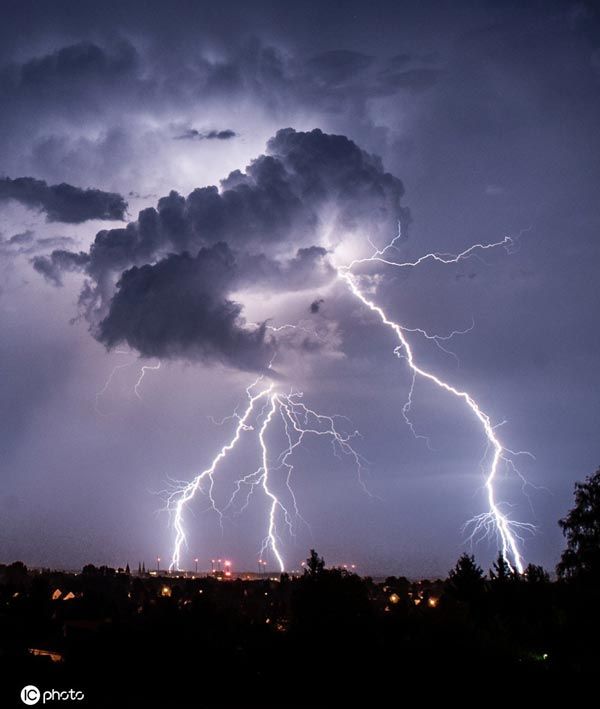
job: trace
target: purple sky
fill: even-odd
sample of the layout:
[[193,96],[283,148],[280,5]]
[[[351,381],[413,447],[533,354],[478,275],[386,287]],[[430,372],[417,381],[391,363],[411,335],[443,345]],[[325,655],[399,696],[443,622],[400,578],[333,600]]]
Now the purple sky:
[[[414,390],[412,420],[431,445],[413,437],[401,414],[411,382],[406,363],[394,357],[395,340],[345,289],[332,268],[389,241],[402,221],[399,259],[409,261],[429,251],[452,252],[518,235],[518,248],[444,267],[429,264],[411,272],[380,268],[365,281],[375,299],[406,326],[443,334],[475,326],[448,344],[458,360],[414,334],[415,354],[423,365],[473,394],[495,424],[505,446],[535,455],[518,459],[527,484],[503,467],[497,490],[508,514],[539,527],[521,546],[525,560],[554,567],[563,544],[556,521],[571,507],[573,483],[594,472],[599,462],[599,233],[600,16],[592,3],[266,2],[29,3],[4,2],[0,51],[0,560],[75,568],[87,562],[121,565],[171,556],[173,536],[161,491],[200,472],[231,436],[235,421],[214,424],[244,403],[245,389],[276,353],[277,387],[302,390],[306,404],[324,413],[348,416],[341,428],[361,431],[354,448],[369,462],[363,492],[351,459],[334,457],[329,443],[311,439],[294,456],[294,487],[305,523],[296,519],[294,538],[281,526],[281,547],[292,570],[313,546],[331,563],[355,563],[364,574],[444,575],[467,545],[463,522],[487,509],[480,463],[486,440],[464,406],[422,382]],[[254,568],[265,529],[266,500],[256,493],[245,513],[225,516],[222,530],[203,498],[195,500],[185,518],[190,540],[183,560],[230,557],[237,567]],[[218,495],[225,501],[237,476],[256,467],[256,440],[249,437],[220,470]],[[261,330],[261,322],[300,324],[311,333]],[[494,539],[473,548],[485,566],[498,550]],[[137,397],[134,390],[142,365],[162,367],[146,373]],[[284,441],[274,431],[270,443],[276,458]]]

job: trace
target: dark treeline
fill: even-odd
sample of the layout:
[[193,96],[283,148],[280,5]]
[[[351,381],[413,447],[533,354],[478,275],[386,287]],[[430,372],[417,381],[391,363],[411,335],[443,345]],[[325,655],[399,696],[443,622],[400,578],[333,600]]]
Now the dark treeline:
[[339,568],[329,569],[313,549],[302,577],[254,580],[157,576],[89,565],[79,574],[46,571],[30,572],[20,561],[0,568],[0,662],[17,707],[20,688],[28,683],[43,688],[72,688],[85,690],[87,706],[249,706],[338,706],[368,695],[367,707],[396,696],[395,704],[417,692],[424,699],[464,692],[463,703],[476,703],[478,698],[527,691],[540,698],[545,692],[582,687],[596,676],[600,657],[600,471],[576,487],[574,508],[560,523],[567,541],[554,581],[543,568],[531,564],[522,575],[513,571],[501,553],[486,575],[472,555],[463,554],[444,580],[412,582],[403,577],[390,577],[380,584]]

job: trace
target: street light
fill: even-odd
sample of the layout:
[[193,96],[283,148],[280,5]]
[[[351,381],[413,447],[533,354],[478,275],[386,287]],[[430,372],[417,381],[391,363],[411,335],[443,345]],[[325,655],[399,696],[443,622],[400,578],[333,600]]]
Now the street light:
[[195,573],[198,574],[198,563],[199,559],[197,558],[195,558]]
[[159,557],[157,557],[157,573],[159,573],[160,569],[160,564],[161,558]]

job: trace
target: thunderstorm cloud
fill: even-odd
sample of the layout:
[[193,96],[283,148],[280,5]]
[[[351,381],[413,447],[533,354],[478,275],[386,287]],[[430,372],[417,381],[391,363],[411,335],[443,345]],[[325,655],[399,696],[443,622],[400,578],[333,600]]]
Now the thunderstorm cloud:
[[384,170],[380,159],[361,150],[355,143],[342,135],[328,135],[319,130],[303,132],[283,128],[268,142],[267,152],[251,162],[244,171],[235,170],[217,186],[199,187],[185,197],[174,191],[159,200],[156,208],[142,209],[137,220],[123,228],[99,231],[88,253],[59,250],[34,258],[34,268],[54,284],[61,285],[63,272],[81,270],[88,276],[79,300],[95,337],[109,348],[125,343],[144,356],[221,362],[240,369],[260,371],[267,367],[276,346],[264,323],[253,326],[244,319],[243,306],[232,295],[246,289],[277,293],[315,289],[332,281],[336,272],[322,243],[326,229],[342,234],[359,229],[368,220],[371,235],[394,233],[407,214],[401,206],[402,182]]
[[[518,253],[490,252],[451,268],[428,262],[415,270],[356,266],[355,272],[387,313],[405,326],[444,336],[476,322],[472,332],[436,347],[417,332],[409,333],[417,359],[480,399],[506,444],[535,453],[537,462],[522,456],[518,466],[528,481],[553,493],[531,492],[532,512],[513,475],[502,476],[500,493],[516,518],[538,522],[542,533],[526,542],[527,559],[552,568],[564,543],[556,522],[570,508],[573,483],[596,468],[596,421],[600,420],[599,248],[600,200],[600,14],[594,2],[453,2],[276,2],[127,0],[92,2],[5,0],[0,23],[0,458],[2,526],[0,556],[40,567],[135,563],[166,552],[164,526],[155,523],[156,497],[140,491],[164,488],[165,474],[179,480],[206,463],[230,428],[203,424],[204,416],[226,417],[270,360],[281,376],[322,412],[347,415],[361,435],[360,451],[373,465],[367,484],[379,502],[365,501],[349,483],[347,466],[316,444],[298,458],[294,483],[315,537],[299,528],[292,558],[301,559],[312,545],[330,561],[353,560],[364,574],[442,575],[454,564],[462,543],[461,525],[485,504],[477,466],[484,442],[457,403],[417,381],[411,413],[417,432],[431,437],[432,455],[402,422],[402,407],[411,388],[406,361],[394,356],[391,334],[354,300],[331,268],[380,248],[397,234],[401,187],[387,172],[405,179],[412,226],[388,253],[394,260],[411,261],[428,252],[458,253],[468,245],[523,233]],[[264,533],[262,516],[224,540],[221,531],[198,523],[190,553],[225,553],[253,567],[256,533]],[[148,372],[136,397],[139,372],[138,352],[166,359],[159,372]],[[483,565],[498,553],[493,544],[476,548]]]

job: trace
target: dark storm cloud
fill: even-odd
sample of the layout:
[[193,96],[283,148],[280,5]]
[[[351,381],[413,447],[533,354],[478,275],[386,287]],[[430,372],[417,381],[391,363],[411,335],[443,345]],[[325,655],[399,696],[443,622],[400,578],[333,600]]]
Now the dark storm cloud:
[[236,254],[223,242],[200,250],[194,258],[187,253],[171,254],[157,263],[129,269],[121,276],[107,316],[100,323],[95,336],[109,348],[125,342],[145,357],[180,358],[191,360],[218,361],[241,369],[262,370],[272,357],[275,343],[266,339],[266,324],[248,329],[242,315],[242,306],[227,297],[233,289],[257,285],[264,288],[289,291],[306,288],[308,283],[316,285],[335,274],[324,261],[326,250],[318,247],[299,249],[295,257],[284,262],[270,260],[263,254],[256,256]]
[[13,67],[12,77],[20,87],[48,92],[52,90],[54,84],[65,85],[80,82],[115,80],[132,71],[137,66],[137,52],[131,44],[121,41],[113,54],[90,42],[80,42],[63,48],[44,56],[35,58]]
[[45,212],[48,222],[81,223],[92,219],[115,220],[123,220],[127,209],[127,203],[121,195],[96,189],[83,189],[64,183],[56,185],[49,185],[44,181],[29,177],[12,178],[0,178],[0,201],[14,200],[27,207]]
[[237,249],[260,254],[266,247],[276,253],[294,246],[311,246],[322,226],[321,210],[329,205],[335,207],[334,220],[342,229],[353,229],[368,217],[373,232],[395,233],[400,219],[407,216],[400,204],[403,189],[401,181],[385,172],[379,159],[364,152],[354,143],[343,136],[326,135],[319,130],[303,133],[284,128],[268,144],[268,154],[259,156],[244,171],[234,171],[223,181],[221,190],[214,186],[198,188],[185,197],[174,191],[159,200],[156,208],[148,208],[141,211],[137,220],[123,228],[100,231],[90,249],[88,272],[96,281],[101,281],[107,273],[123,270],[132,265],[140,265],[168,252],[188,252],[195,254],[202,246],[223,241]]
[[174,191],[159,200],[156,208],[142,209],[137,220],[122,228],[98,232],[88,254],[56,251],[49,256],[34,258],[34,267],[49,280],[60,285],[62,271],[81,269],[91,278],[82,291],[81,302],[96,337],[110,348],[123,341],[148,356],[198,358],[225,361],[236,367],[254,369],[266,366],[272,349],[265,342],[265,329],[246,329],[241,306],[231,300],[229,293],[242,288],[279,292],[318,287],[336,276],[323,247],[313,245],[320,240],[324,214],[341,232],[357,228],[368,220],[370,234],[395,232],[405,213],[401,206],[402,182],[384,170],[380,159],[366,153],[344,136],[323,134],[319,129],[305,133],[283,128],[269,141],[267,154],[259,156],[244,171],[234,171],[221,183],[221,190],[213,186],[196,189],[185,198]]
[[315,314],[319,312],[321,306],[324,302],[324,298],[322,298],[314,300],[309,307],[309,311],[313,314]]
[[217,244],[208,248],[202,248],[194,258],[187,254],[173,254],[155,264],[132,268],[124,272],[117,286],[117,291],[112,300],[108,316],[100,322],[97,337],[109,347],[125,342],[144,356],[164,358],[175,357],[196,360],[220,361],[243,369],[259,370],[265,367],[273,353],[273,346],[265,341],[266,325],[253,329],[246,328],[242,315],[242,306],[227,298],[227,293],[236,277],[237,269],[234,256],[225,244]]
[[20,112],[30,104],[53,106],[66,113],[75,109],[78,114],[83,110],[102,110],[102,97],[107,91],[114,93],[132,88],[132,82],[139,80],[140,68],[136,49],[128,42],[112,42],[111,47],[103,47],[91,42],[80,42],[62,47],[47,54],[42,54],[21,62],[9,62],[0,69],[0,97],[13,102],[12,112]]
[[[242,33],[216,53],[211,51],[211,44],[198,41],[179,47],[175,55],[160,43],[102,38],[72,43],[51,50],[19,53],[19,60],[5,61],[0,68],[0,147],[5,157],[6,172],[28,171],[54,181],[80,182],[93,166],[96,182],[127,193],[133,185],[120,181],[125,155],[137,159],[151,117],[158,133],[168,136],[172,125],[184,126],[170,138],[193,141],[228,141],[240,134],[237,126],[207,130],[193,126],[197,114],[210,116],[211,109],[225,102],[250,100],[249,111],[265,110],[272,115],[285,116],[283,126],[298,112],[335,118],[337,130],[355,136],[371,132],[368,148],[379,151],[382,146],[374,140],[388,130],[370,117],[369,102],[405,92],[422,92],[437,82],[438,70],[412,55],[400,66],[397,60],[341,47],[325,51],[297,52]],[[327,127],[327,123],[317,120],[315,124]],[[10,142],[2,139],[10,134]]]
[[175,137],[178,140],[229,140],[237,136],[236,132],[230,129],[218,130],[213,130],[202,132],[192,128],[190,128],[185,130],[182,134]]
[[65,272],[70,272],[79,270],[89,263],[89,255],[83,252],[77,253],[64,250],[54,250],[49,257],[40,256],[32,258],[33,268],[56,286],[62,286],[62,274]]

